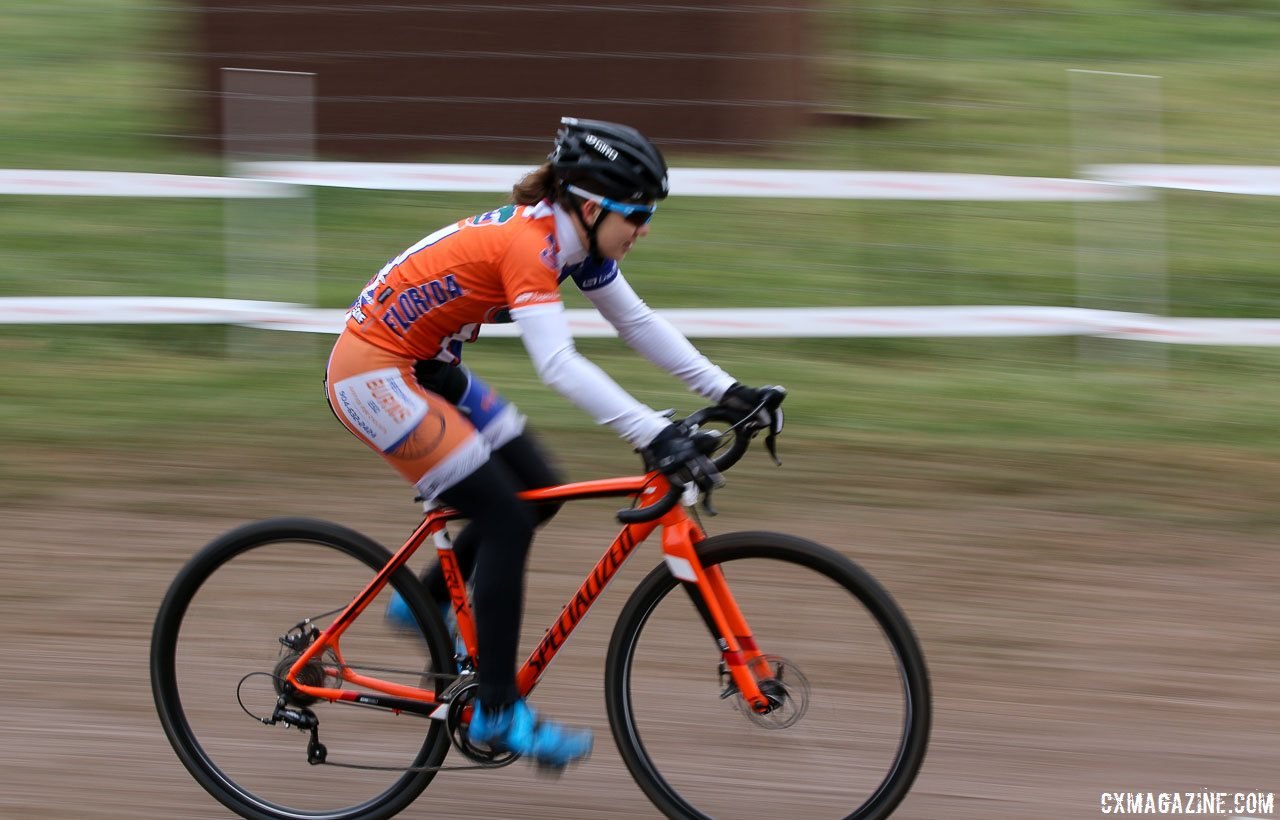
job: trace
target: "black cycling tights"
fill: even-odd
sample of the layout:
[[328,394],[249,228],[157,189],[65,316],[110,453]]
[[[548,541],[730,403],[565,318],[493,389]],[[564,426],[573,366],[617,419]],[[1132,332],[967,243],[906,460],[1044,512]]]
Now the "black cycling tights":
[[[454,551],[465,579],[472,580],[478,645],[485,660],[479,674],[478,698],[488,707],[504,706],[518,699],[515,677],[521,621],[526,560],[535,527],[554,516],[560,505],[530,505],[516,498],[517,491],[563,483],[532,437],[526,432],[495,451],[487,463],[439,496],[444,503],[462,512],[469,522],[454,541]],[[450,599],[438,561],[422,578],[432,599],[443,604]]]

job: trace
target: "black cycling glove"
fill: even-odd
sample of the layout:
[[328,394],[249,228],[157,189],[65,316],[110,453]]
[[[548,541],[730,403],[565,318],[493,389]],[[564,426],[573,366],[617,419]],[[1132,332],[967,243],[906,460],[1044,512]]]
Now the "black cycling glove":
[[735,382],[725,393],[719,402],[721,406],[740,414],[745,417],[754,411],[760,426],[769,430],[772,435],[780,433],[783,427],[783,414],[780,406],[786,395],[785,389],[777,386],[753,388]]
[[704,492],[724,485],[724,479],[706,453],[714,447],[714,438],[707,436],[690,435],[683,427],[672,424],[662,430],[646,448],[651,465],[665,474],[675,483],[683,485],[694,483]]

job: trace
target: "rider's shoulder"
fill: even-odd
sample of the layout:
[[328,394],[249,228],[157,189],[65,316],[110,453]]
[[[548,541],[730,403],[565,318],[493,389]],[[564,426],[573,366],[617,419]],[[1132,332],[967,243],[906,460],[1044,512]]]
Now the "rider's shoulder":
[[519,230],[527,227],[533,222],[546,218],[553,218],[554,212],[549,204],[544,202],[534,205],[523,205],[509,203],[494,209],[463,219],[460,224],[464,228],[497,228],[511,230]]

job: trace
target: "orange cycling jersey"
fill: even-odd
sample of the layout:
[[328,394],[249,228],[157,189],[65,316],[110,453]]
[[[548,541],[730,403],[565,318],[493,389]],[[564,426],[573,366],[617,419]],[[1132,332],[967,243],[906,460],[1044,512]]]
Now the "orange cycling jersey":
[[481,324],[510,321],[509,309],[540,303],[560,302],[558,289],[559,269],[554,212],[546,202],[531,206],[511,204],[461,221],[430,234],[384,266],[366,286],[347,312],[347,330],[368,342],[391,353],[419,360],[440,359],[452,362],[460,359],[462,343],[475,340]]

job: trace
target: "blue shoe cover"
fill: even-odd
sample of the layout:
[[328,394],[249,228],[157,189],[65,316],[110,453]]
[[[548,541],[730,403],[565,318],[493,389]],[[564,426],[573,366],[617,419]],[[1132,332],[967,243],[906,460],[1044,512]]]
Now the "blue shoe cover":
[[572,729],[556,723],[539,720],[537,713],[520,699],[508,707],[488,712],[480,702],[476,702],[468,732],[471,741],[488,745],[496,750],[515,752],[531,760],[538,765],[559,768],[588,756],[594,743],[590,729]]
[[417,631],[418,627],[416,620],[407,603],[398,591],[393,589],[391,596],[386,608],[385,615],[385,620],[398,629],[404,630]]
[[[398,591],[393,589],[385,613],[385,619],[392,627],[402,631],[418,632],[418,627],[415,618],[407,603]],[[460,636],[457,621],[451,603],[445,603],[440,605],[442,617],[451,637],[455,654],[463,658],[468,655],[465,643]]]

